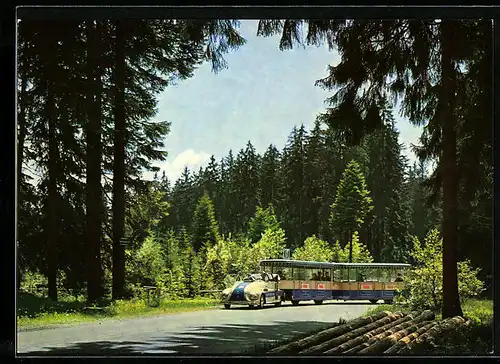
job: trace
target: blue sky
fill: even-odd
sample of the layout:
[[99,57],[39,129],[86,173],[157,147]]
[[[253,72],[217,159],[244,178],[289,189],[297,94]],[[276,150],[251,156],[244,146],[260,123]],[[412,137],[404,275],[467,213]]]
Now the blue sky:
[[[304,124],[310,130],[318,113],[325,111],[324,101],[331,93],[313,85],[315,81],[326,76],[328,64],[337,64],[339,56],[325,47],[310,47],[279,51],[279,36],[265,38],[256,36],[257,21],[243,20],[239,31],[248,42],[241,48],[225,56],[229,68],[215,74],[211,72],[211,64],[205,63],[196,70],[193,77],[167,88],[159,97],[157,120],[167,120],[172,123],[171,130],[165,141],[168,156],[165,162],[155,164],[165,171],[170,180],[177,179],[186,165],[191,169],[198,170],[200,166],[205,166],[212,154],[219,160],[232,149],[235,154],[250,140],[258,152],[262,154],[271,142],[281,150],[294,125]],[[416,144],[422,128],[414,127],[406,120],[395,114],[401,142]],[[408,159],[415,160],[413,153],[407,151]],[[145,177],[152,178],[148,172]]]

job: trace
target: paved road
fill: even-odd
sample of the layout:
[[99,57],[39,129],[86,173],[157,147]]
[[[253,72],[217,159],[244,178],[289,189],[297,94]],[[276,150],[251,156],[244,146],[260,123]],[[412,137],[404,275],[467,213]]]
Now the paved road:
[[183,355],[206,354],[243,354],[257,345],[278,338],[282,339],[309,332],[336,322],[341,318],[348,319],[360,316],[373,306],[366,302],[338,302],[335,301],[318,306],[308,302],[303,302],[298,306],[284,305],[280,307],[267,307],[260,310],[237,307],[226,310],[221,308],[149,317],[119,320],[109,320],[73,326],[18,332],[18,354],[38,355],[42,354],[57,355],[130,355],[145,354],[162,355],[166,354]]

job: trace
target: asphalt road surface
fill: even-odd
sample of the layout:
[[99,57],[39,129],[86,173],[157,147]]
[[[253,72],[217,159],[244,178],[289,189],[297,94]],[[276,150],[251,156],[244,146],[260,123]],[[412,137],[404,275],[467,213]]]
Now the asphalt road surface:
[[263,309],[250,309],[246,307],[236,307],[226,310],[222,308],[119,320],[108,320],[71,326],[18,332],[17,349],[19,355],[128,355],[150,354],[154,355],[237,354],[245,355],[257,345],[279,339],[287,338],[310,332],[322,327],[330,326],[341,318],[346,320],[362,316],[372,305],[364,301],[339,302],[335,301],[326,302],[322,305],[316,305],[312,302],[302,302],[297,307],[286,304],[280,307],[267,307]]

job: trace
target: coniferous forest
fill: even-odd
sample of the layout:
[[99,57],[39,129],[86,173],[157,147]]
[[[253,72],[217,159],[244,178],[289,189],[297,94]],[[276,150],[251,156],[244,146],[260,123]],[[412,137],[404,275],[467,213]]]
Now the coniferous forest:
[[[299,44],[326,44],[340,53],[340,64],[329,67],[329,75],[316,84],[332,92],[324,112],[318,116],[310,130],[303,126],[313,120],[291,120],[288,140],[282,145],[270,145],[264,153],[257,153],[252,140],[218,160],[213,155],[208,164],[198,170],[185,169],[180,179],[172,180],[152,164],[167,159],[169,146],[164,142],[174,121],[156,121],[158,95],[173,83],[195,76],[198,66],[209,61],[216,73],[226,67],[224,55],[246,45],[239,33],[237,20],[184,20],[44,21],[21,20],[18,25],[18,165],[18,289],[46,281],[48,297],[55,301],[62,292],[85,296],[90,301],[130,298],[144,285],[159,286],[169,297],[197,297],[202,290],[222,289],[255,268],[260,259],[282,257],[284,247],[290,249],[294,258],[308,259],[326,246],[335,253],[326,260],[414,263],[410,254],[416,237],[422,243],[431,229],[438,229],[443,238],[443,317],[456,314],[457,263],[468,259],[473,267],[481,267],[479,276],[488,289],[492,271],[492,207],[491,22],[486,20],[440,21],[346,21],[314,20],[260,21],[255,32],[262,36],[281,35],[280,48],[285,51]],[[413,147],[420,163],[409,163],[399,140],[394,115],[401,112],[413,123],[424,126],[419,146]],[[154,180],[144,179],[144,171],[156,172]],[[302,27],[305,35],[303,41],[294,31]]]

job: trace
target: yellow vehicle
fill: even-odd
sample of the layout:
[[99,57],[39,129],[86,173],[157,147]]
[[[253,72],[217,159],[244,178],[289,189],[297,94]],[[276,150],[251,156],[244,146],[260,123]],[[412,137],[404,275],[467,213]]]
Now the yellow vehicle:
[[279,287],[280,278],[278,274],[267,273],[263,271],[255,274],[250,274],[241,281],[236,283],[232,287],[225,289],[222,293],[222,300],[226,309],[229,309],[233,305],[247,305],[252,308],[257,307],[261,308],[267,304],[273,304],[276,306],[280,306],[284,298],[284,293]]

